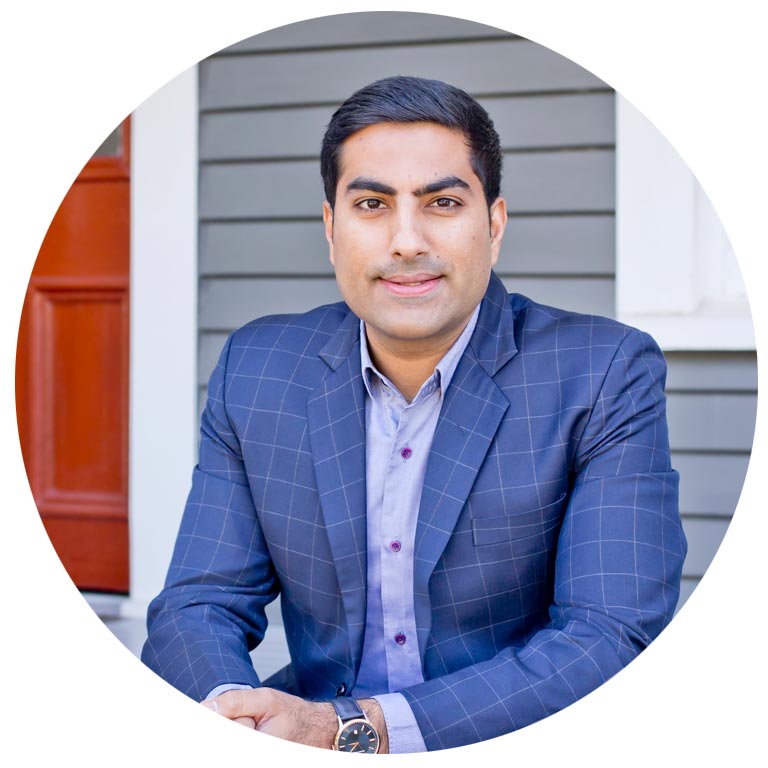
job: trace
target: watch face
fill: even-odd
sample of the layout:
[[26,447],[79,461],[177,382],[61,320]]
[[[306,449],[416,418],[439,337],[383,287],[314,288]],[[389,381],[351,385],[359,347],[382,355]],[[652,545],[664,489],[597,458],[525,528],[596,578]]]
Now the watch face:
[[337,747],[338,751],[343,751],[361,753],[376,753],[379,745],[379,738],[377,733],[370,723],[363,720],[352,720],[344,725],[340,731],[337,738]]

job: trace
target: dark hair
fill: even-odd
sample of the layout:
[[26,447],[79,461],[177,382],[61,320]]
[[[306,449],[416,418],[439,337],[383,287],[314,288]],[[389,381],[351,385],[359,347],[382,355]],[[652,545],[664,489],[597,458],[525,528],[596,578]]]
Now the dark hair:
[[478,102],[461,89],[440,81],[408,76],[396,76],[379,80],[358,90],[343,103],[332,116],[323,139],[321,151],[321,171],[326,197],[330,205],[334,206],[339,173],[339,159],[343,142],[354,133],[370,126],[385,122],[400,123],[432,122],[462,132],[470,149],[472,167],[483,186],[488,207],[500,194],[502,157],[499,137],[487,112]]

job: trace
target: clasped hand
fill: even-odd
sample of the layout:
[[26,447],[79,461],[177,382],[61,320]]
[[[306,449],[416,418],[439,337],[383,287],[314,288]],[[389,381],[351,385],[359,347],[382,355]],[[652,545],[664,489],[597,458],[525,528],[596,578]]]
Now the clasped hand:
[[[310,702],[298,697],[269,688],[231,690],[211,699],[204,701],[202,705],[230,719],[264,733],[298,743],[330,750],[337,730],[338,722],[334,707],[328,702]],[[380,752],[387,752],[386,726],[378,703],[374,700],[364,700],[361,704],[379,732],[381,740]]]

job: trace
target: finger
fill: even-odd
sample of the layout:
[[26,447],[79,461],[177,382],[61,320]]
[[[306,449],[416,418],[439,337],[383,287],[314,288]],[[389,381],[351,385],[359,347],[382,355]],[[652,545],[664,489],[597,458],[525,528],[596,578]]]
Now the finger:
[[243,690],[233,689],[202,703],[222,715],[230,719],[235,719],[243,717],[248,717],[258,723],[266,712],[266,699],[265,692],[261,689],[249,689]]
[[[248,727],[252,729],[256,729],[256,722],[252,717],[246,716],[232,718],[234,722]],[[219,705],[217,701],[213,699],[201,702],[202,705],[215,712],[219,713]]]

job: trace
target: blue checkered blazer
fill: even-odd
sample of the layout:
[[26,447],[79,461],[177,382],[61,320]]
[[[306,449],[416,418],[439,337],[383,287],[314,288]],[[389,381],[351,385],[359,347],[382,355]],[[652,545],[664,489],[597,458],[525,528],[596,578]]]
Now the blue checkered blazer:
[[[649,336],[608,319],[559,311],[506,291],[494,274],[481,306],[478,324],[445,395],[426,471],[415,542],[414,608],[425,681],[404,690],[429,750],[463,745],[509,732],[558,711],[601,684],[634,658],[666,626],[676,606],[686,545],[678,512],[678,475],[670,466],[664,395],[665,362]],[[366,590],[365,402],[360,366],[359,319],[342,303],[294,316],[271,316],[254,321],[230,335],[210,382],[207,406],[202,417],[200,455],[164,590],[151,604],[143,660],[170,683],[198,700],[223,683],[261,684],[248,657],[266,630],[265,606],[279,594],[292,664],[266,683],[311,699],[332,698],[341,684],[353,688],[363,648]]]

